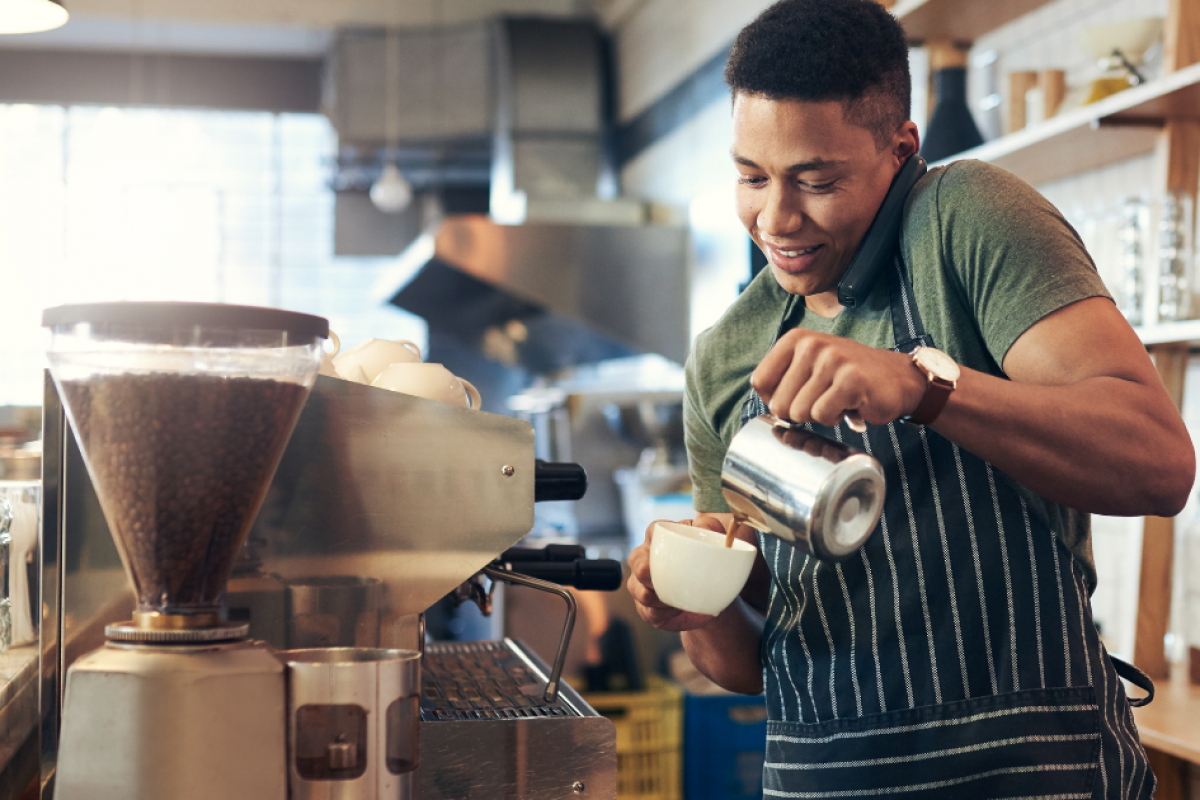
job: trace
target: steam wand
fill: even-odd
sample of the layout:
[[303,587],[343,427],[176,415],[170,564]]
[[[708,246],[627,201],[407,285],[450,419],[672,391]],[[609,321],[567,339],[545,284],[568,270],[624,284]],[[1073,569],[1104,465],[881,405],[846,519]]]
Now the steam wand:
[[567,613],[551,673],[544,696],[545,701],[552,703],[556,701],[559,686],[569,644],[576,618],[577,608],[575,597],[566,588],[549,582],[517,573],[488,566],[481,570],[495,581],[504,581],[555,594],[565,601],[567,608]]

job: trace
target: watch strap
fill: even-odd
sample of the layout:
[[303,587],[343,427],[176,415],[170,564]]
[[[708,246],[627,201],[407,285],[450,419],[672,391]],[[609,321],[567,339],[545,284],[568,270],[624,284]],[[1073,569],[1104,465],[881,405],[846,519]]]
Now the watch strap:
[[930,376],[924,396],[917,407],[904,421],[917,425],[927,425],[932,423],[941,413],[955,387],[954,384],[943,379]]

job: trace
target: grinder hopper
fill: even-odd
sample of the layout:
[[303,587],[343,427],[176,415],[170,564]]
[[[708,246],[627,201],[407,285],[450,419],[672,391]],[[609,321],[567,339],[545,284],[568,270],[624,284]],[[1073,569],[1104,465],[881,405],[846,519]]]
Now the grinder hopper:
[[[137,599],[133,626],[114,626],[109,638],[164,641],[194,630],[219,628],[219,603],[237,551],[252,524],[317,373],[328,323],[323,318],[271,309],[197,303],[112,303],[56,307],[44,311],[43,324],[51,329],[50,367]],[[214,632],[211,638],[231,638],[232,631]]]

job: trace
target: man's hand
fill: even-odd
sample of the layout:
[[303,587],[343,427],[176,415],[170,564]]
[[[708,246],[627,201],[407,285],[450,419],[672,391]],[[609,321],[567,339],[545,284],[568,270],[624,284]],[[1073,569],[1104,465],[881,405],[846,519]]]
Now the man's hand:
[[911,356],[869,347],[845,338],[794,328],[781,337],[751,375],[751,383],[775,416],[793,422],[813,422],[832,427],[837,425],[847,410],[856,410],[866,422],[882,426],[912,412],[920,403],[925,391],[926,380],[913,365]]
[[[644,543],[631,551],[628,561],[631,573],[627,583],[628,590],[633,597],[638,614],[644,621],[661,630],[676,632],[695,630],[703,627],[714,620],[715,616],[684,611],[665,604],[654,591],[650,570],[650,548],[655,523],[651,523],[646,531]],[[727,530],[716,516],[702,514],[694,520],[681,520],[680,524],[695,526],[725,534]]]

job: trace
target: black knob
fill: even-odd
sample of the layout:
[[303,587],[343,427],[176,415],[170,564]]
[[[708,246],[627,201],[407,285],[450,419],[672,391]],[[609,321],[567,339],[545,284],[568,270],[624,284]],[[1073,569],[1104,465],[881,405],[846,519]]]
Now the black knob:
[[566,500],[578,500],[585,495],[587,487],[587,476],[583,467],[578,464],[566,462],[546,462],[539,459],[535,461],[535,502]]

